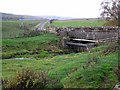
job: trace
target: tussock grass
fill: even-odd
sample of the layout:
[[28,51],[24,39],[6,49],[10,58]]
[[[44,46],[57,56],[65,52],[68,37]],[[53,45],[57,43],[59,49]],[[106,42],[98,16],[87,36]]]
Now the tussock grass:
[[53,88],[57,88],[57,87],[61,88],[63,87],[60,83],[58,79],[52,78],[49,77],[47,73],[48,72],[41,71],[43,72],[36,72],[30,69],[22,69],[22,71],[20,71],[15,75],[17,76],[7,79],[2,79],[2,85],[3,89],[7,90],[8,89],[16,90],[17,89],[38,89]]

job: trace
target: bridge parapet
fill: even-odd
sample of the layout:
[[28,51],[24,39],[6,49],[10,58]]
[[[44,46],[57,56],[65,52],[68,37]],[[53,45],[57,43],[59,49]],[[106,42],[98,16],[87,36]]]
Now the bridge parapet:
[[86,39],[93,39],[97,40],[102,39],[114,37],[118,37],[118,32],[120,32],[120,28],[116,27],[109,26],[103,27],[104,26],[100,27],[92,27],[86,26],[88,27],[84,26],[80,26],[82,27],[61,27],[63,28],[59,27],[54,27],[54,29],[57,33],[59,35],[65,37],[75,38]]
[[118,29],[118,27],[106,26],[105,28],[104,26],[100,27],[97,27],[93,26],[95,27],[87,26],[82,26],[80,27],[55,27],[57,31],[76,31],[77,30],[87,32],[97,31],[100,32],[116,32]]

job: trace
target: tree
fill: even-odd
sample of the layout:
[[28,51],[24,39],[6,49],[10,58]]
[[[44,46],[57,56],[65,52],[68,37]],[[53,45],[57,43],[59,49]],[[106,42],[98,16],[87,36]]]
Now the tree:
[[102,9],[101,7],[102,11],[101,14],[102,18],[106,20],[107,21],[106,24],[107,25],[117,26],[119,24],[118,21],[119,23],[120,11],[120,3],[119,5],[120,1],[118,0],[105,0],[103,1],[102,1],[101,5]]

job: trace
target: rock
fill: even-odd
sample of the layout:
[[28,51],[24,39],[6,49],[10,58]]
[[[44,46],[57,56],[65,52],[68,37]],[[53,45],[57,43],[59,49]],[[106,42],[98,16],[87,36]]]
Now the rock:
[[112,89],[115,90],[120,90],[120,84],[116,84],[114,88]]

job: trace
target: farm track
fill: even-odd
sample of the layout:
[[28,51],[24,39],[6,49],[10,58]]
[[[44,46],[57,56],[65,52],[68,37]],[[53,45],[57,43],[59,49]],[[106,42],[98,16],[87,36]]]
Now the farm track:
[[45,30],[45,28],[44,28],[47,22],[48,24],[48,21],[47,21],[43,22],[42,22],[38,24],[37,24],[33,30]]

